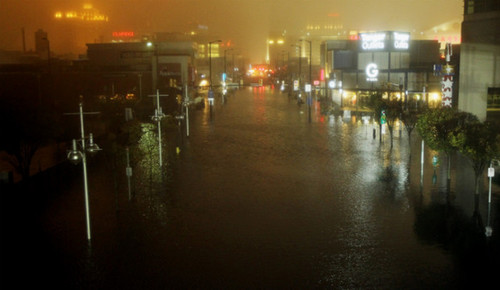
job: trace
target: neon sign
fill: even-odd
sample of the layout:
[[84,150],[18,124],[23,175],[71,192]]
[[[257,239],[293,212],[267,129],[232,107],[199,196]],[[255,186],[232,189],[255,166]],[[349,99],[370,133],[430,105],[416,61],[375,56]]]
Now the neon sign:
[[377,50],[384,49],[385,47],[386,33],[362,33],[364,34],[360,34],[361,42],[361,48],[364,50]]
[[118,32],[112,32],[113,37],[134,37],[135,35],[136,34],[132,31],[120,31]]
[[369,51],[380,50],[409,50],[410,35],[409,33],[401,32],[376,32],[374,33],[363,33],[359,34],[360,44],[361,50]]
[[372,82],[374,82],[378,80],[378,77],[379,71],[376,63],[371,63],[366,66],[365,72],[367,76],[367,81]]
[[394,48],[400,50],[405,50],[409,49],[409,44],[410,34],[408,33],[393,32],[393,40]]

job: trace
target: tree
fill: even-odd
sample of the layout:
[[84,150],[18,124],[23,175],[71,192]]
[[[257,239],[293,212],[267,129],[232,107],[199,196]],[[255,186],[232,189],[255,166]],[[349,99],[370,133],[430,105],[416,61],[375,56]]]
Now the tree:
[[[369,101],[369,107],[371,107],[374,111],[374,116],[375,120],[379,123],[379,133],[380,131],[381,132],[382,124],[380,120],[384,106],[382,95],[380,92],[378,92],[371,95]],[[382,140],[382,136],[380,132],[379,139],[381,143]]]
[[434,109],[429,110],[418,119],[416,127],[421,137],[430,148],[439,152],[443,152],[446,154],[448,161],[447,184],[447,190],[450,191],[451,179],[451,153],[455,152],[458,148],[451,142],[450,135],[453,134],[457,134],[456,129],[459,122],[458,116],[459,117],[457,109],[446,107],[442,108]]
[[[475,174],[475,194],[479,194],[479,182],[486,167],[492,159],[496,157],[498,153],[497,142],[496,144],[497,134],[489,122],[479,122],[475,116],[463,116],[468,121],[460,123],[460,127],[457,126],[456,133],[451,136],[451,142],[458,150],[462,154],[470,160]],[[472,115],[469,112],[464,114]]]
[[49,108],[35,104],[32,102],[24,101],[20,98],[18,99],[0,100],[0,131],[2,135],[0,139],[0,150],[4,150],[10,156],[7,160],[21,176],[22,180],[27,180],[30,176],[30,169],[33,157],[38,150],[50,140],[56,138],[62,134],[61,126],[58,125],[57,114]]
[[402,113],[402,105],[401,101],[395,99],[391,100],[383,99],[384,106],[385,108],[386,120],[390,135],[391,143],[391,149],[393,146],[393,131],[396,123],[399,119]]
[[[380,93],[376,93],[370,96],[369,106],[374,110],[375,115],[375,119],[379,120],[380,133],[382,127],[382,123],[379,118],[385,113],[385,119],[389,130],[391,141],[391,149],[393,146],[393,130],[395,125],[401,114],[402,110],[402,105],[400,101],[396,100],[392,100],[384,99]],[[381,142],[381,136],[380,139]]]
[[451,167],[450,156],[452,152],[458,151],[470,159],[475,172],[476,182],[476,193],[479,189],[477,185],[486,165],[496,154],[496,132],[486,123],[481,123],[475,115],[467,112],[461,112],[453,108],[444,107],[446,108],[433,109],[428,111],[419,118],[417,125],[417,129],[424,140],[430,148],[437,151],[446,153],[448,161],[447,188],[449,191],[451,180]]
[[420,116],[421,115],[425,112],[426,108],[423,106],[423,102],[421,102],[409,101],[408,105],[408,109],[403,111],[401,115],[401,120],[403,123],[405,127],[405,129],[408,135],[409,144],[411,145],[411,135],[415,127]]

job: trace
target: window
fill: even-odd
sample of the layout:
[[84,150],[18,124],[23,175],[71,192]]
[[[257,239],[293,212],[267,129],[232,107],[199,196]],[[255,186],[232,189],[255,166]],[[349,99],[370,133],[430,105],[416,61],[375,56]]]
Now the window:
[[488,88],[487,105],[488,109],[493,108],[500,108],[500,87],[496,87],[494,88]]

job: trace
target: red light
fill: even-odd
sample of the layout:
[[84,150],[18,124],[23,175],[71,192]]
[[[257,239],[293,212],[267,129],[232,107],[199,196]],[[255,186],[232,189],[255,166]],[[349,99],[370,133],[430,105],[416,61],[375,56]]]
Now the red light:
[[132,31],[121,31],[117,32],[112,32],[113,37],[134,37],[134,32]]

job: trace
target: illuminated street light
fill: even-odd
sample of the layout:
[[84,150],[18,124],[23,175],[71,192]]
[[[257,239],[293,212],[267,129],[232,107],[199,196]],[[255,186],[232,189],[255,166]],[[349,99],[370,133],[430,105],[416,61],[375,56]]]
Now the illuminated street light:
[[[87,170],[86,161],[87,157],[87,153],[92,155],[96,153],[101,150],[98,145],[94,143],[92,133],[89,134],[88,143],[88,147],[85,141],[83,111],[82,103],[79,104],[79,114],[80,118],[81,140],[81,144],[79,149],[77,145],[77,140],[73,139],[72,142],[72,149],[68,152],[67,157],[68,160],[75,165],[82,161],[83,172],[84,186],[84,192],[86,215],[87,238],[90,243],[91,237],[90,212],[89,207],[89,196],[88,189]],[[99,114],[96,112],[84,113],[87,114]],[[76,113],[68,113],[65,115],[72,115]]]

